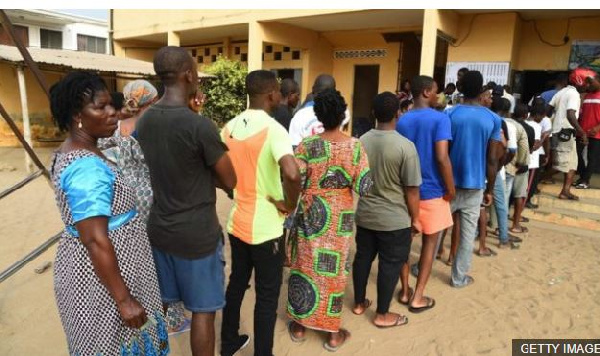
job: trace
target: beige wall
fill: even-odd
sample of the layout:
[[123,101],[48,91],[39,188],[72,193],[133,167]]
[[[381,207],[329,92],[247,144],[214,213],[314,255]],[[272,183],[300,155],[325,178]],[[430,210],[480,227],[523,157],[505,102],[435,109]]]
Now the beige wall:
[[[459,19],[458,33],[457,40],[459,47],[450,46],[448,54],[448,62],[475,61],[479,62],[486,61],[512,61],[514,33],[515,35],[515,26],[518,19],[516,13],[502,13],[500,14],[489,14],[461,15]],[[467,36],[469,32],[471,20],[473,22],[470,34]]]
[[[600,40],[600,17],[593,17],[591,18],[576,18],[571,20],[569,31],[570,40],[566,45],[557,47],[552,47],[541,42],[535,31],[533,22],[522,22],[520,49],[516,68],[520,70],[567,70],[571,47],[572,40]],[[562,44],[567,26],[567,19],[556,19],[554,20],[537,20],[537,26],[543,39],[554,44]]]

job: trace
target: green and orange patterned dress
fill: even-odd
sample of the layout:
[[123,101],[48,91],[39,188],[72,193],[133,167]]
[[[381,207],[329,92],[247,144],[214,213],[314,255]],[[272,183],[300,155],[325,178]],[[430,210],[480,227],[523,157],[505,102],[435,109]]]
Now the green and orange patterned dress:
[[340,142],[332,142],[315,135],[303,140],[296,150],[296,156],[304,181],[304,188],[295,219],[298,235],[292,258],[288,290],[288,313],[291,318],[307,328],[331,332],[339,332],[346,283],[351,263],[348,259],[350,243],[354,228],[354,212],[353,191],[362,196],[367,194],[373,184],[366,154],[360,142],[356,139]]

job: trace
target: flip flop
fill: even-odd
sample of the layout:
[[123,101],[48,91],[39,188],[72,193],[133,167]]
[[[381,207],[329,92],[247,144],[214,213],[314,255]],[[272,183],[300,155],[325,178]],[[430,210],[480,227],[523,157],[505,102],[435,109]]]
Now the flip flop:
[[510,228],[509,231],[513,233],[526,233],[528,232],[528,228],[524,226],[522,226],[520,230],[514,228]]
[[328,351],[331,352],[335,352],[339,350],[349,339],[351,335],[351,334],[348,330],[341,328],[340,327],[339,331],[342,335],[342,341],[336,346],[330,346],[329,341],[325,341],[323,344],[323,348]]
[[306,336],[300,337],[295,336],[293,332],[292,327],[295,322],[291,320],[289,322],[288,320],[287,326],[288,332],[292,342],[297,343],[301,343],[305,341],[306,340]]
[[515,243],[519,243],[523,242],[523,239],[520,238],[516,236],[509,236],[509,241]]
[[372,304],[372,301],[366,298],[365,297],[365,301],[363,303],[363,311],[359,313],[355,312],[355,308],[352,308],[352,313],[356,315],[363,315],[366,311]]
[[562,194],[559,194],[558,198],[562,200],[569,200],[578,201],[579,199],[579,197],[572,194],[567,195],[560,193]]
[[395,322],[393,324],[387,325],[381,325],[373,324],[378,328],[383,329],[400,326],[406,325],[408,323],[408,319],[406,316],[402,315],[398,315]]
[[413,289],[409,287],[409,300],[405,302],[404,303],[401,299],[403,293],[402,289],[398,294],[398,301],[400,304],[408,306],[412,297],[414,293],[414,291]]
[[409,306],[408,310],[413,313],[420,313],[433,308],[435,305],[436,304],[434,299],[429,297],[423,297],[426,298],[429,302],[426,306],[420,307],[415,307]]
[[478,256],[483,257],[492,257],[497,255],[497,253],[493,250],[489,248],[486,248],[486,252],[482,253],[479,250],[475,252]]

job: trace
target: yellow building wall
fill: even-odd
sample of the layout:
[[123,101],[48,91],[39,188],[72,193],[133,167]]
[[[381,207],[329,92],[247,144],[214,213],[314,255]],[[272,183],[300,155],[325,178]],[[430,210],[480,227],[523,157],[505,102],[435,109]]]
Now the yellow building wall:
[[512,61],[513,45],[516,23],[519,21],[516,13],[500,13],[498,14],[475,14],[461,15],[459,18],[457,41],[458,47],[450,46],[448,53],[448,62],[467,62],[472,61],[476,62],[497,61]]
[[387,43],[383,38],[380,32],[368,31],[341,31],[324,34],[333,43],[340,44],[333,49],[334,50],[384,49],[387,51],[386,56],[381,58],[359,58],[333,59],[333,75],[336,80],[337,88],[342,94],[346,100],[350,109],[353,97],[354,83],[354,67],[357,65],[379,65],[379,85],[378,92],[388,91],[395,92],[397,84],[398,73],[399,43]]
[[[518,60],[515,67],[520,70],[567,70],[572,41],[575,40],[600,40],[600,17],[592,17],[588,18],[571,18],[569,32],[570,41],[565,45],[557,47],[550,46],[541,42],[534,28],[534,22],[523,22],[521,31]],[[554,44],[562,44],[567,26],[567,19],[554,19],[552,20],[537,20],[537,26],[540,34],[544,40]]]
[[[54,136],[56,132],[51,116],[49,107],[49,103],[46,95],[30,71],[26,67],[25,72],[25,84],[27,92],[28,108],[31,127],[32,140],[34,141],[40,137],[48,138]],[[8,113],[22,131],[22,115],[19,86],[18,87],[17,71],[15,67],[7,63],[0,63],[0,70],[0,100]],[[19,146],[20,144],[9,127],[4,120],[0,120],[0,146]],[[61,78],[60,74],[55,72],[43,71],[49,86],[51,86]]]

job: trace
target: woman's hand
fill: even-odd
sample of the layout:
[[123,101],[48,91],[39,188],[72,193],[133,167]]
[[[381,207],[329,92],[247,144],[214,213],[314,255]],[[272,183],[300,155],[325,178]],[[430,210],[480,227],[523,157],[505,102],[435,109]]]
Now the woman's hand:
[[145,324],[147,320],[147,316],[145,310],[137,300],[130,296],[123,301],[117,303],[118,310],[124,323],[127,327],[139,329]]

